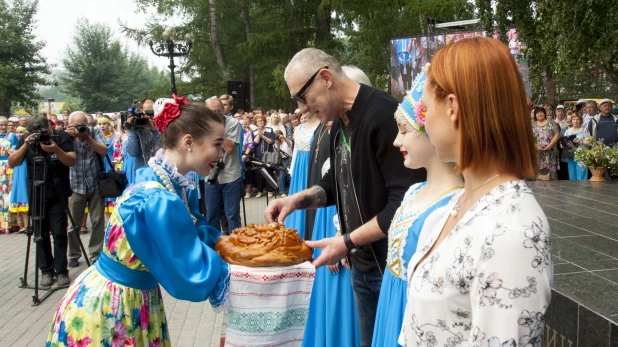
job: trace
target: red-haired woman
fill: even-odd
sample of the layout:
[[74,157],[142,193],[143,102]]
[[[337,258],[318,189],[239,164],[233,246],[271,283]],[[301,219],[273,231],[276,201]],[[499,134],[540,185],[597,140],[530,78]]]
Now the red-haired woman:
[[537,153],[531,127],[524,86],[515,61],[504,44],[490,38],[477,37],[462,40],[444,47],[434,55],[421,101],[426,108],[426,129],[441,161],[455,162],[465,181],[463,194],[456,195],[446,207],[447,212],[434,227],[422,230],[416,252],[409,261],[408,300],[400,343],[409,346],[488,346],[536,346],[541,344],[545,313],[550,302],[552,273],[550,232],[547,220],[525,180],[536,178],[538,172]]

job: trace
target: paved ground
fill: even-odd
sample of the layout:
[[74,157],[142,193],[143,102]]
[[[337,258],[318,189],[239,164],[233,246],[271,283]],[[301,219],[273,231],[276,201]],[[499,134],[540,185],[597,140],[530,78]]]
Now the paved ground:
[[[19,288],[19,278],[23,276],[27,237],[20,234],[0,235],[0,346],[40,346],[44,345],[55,309],[65,290],[60,290],[54,293],[50,297],[37,307],[31,307],[33,290]],[[193,303],[176,300],[165,293],[165,305],[173,346],[198,346],[202,347],[219,346],[223,316],[215,314],[207,303]],[[246,199],[246,223],[263,223],[263,212],[267,205],[266,197]],[[34,251],[30,254],[31,264],[28,273],[28,280],[29,284],[34,284]],[[82,260],[81,267],[70,270],[70,275],[73,279],[86,268]],[[82,235],[82,241],[87,245],[89,235]]]

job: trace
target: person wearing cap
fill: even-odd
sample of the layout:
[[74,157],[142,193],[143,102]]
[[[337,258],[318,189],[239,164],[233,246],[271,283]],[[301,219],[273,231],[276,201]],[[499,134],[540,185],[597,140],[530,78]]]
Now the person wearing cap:
[[558,105],[555,112],[556,114],[556,122],[560,127],[561,133],[565,133],[563,132],[568,128],[567,119],[566,121],[565,106],[563,105]]
[[[560,137],[564,136],[565,131],[569,128],[565,112],[565,108],[564,105],[558,105],[555,112],[556,116],[555,122],[557,123],[560,129]],[[568,159],[563,155],[564,149],[560,144],[558,147],[560,160],[558,174],[558,180],[569,180],[568,169]]]
[[16,125],[20,119],[14,116],[8,119],[7,128],[8,132],[10,132],[16,134]]
[[618,143],[618,116],[612,114],[612,103],[610,99],[601,99],[599,106],[601,112],[593,117],[592,117],[588,127],[589,132],[592,138],[595,139],[603,140],[604,144],[612,146]]

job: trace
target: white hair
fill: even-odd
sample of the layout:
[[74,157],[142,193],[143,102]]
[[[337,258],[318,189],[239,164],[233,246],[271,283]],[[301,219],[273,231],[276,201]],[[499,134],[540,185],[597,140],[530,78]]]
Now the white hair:
[[287,66],[284,73],[284,78],[287,83],[290,73],[295,72],[301,75],[298,77],[306,80],[308,79],[321,68],[328,67],[335,77],[338,79],[342,76],[342,72],[340,63],[330,55],[323,51],[315,48],[306,48],[296,53]]
[[72,119],[77,115],[84,115],[82,116],[86,117],[86,113],[82,111],[73,111],[69,116],[68,122],[71,124],[72,123],[73,123]]
[[342,69],[345,74],[346,75],[352,80],[358,83],[360,83],[364,84],[368,86],[372,86],[372,85],[367,75],[359,68],[355,66],[351,65],[344,65],[346,66],[342,66]]

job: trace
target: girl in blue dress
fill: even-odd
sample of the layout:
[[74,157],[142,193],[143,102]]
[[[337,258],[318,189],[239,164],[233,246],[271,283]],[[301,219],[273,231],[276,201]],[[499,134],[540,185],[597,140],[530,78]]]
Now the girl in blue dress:
[[12,169],[8,163],[8,157],[15,148],[18,141],[17,137],[15,134],[8,131],[8,120],[6,117],[0,116],[0,228],[3,233],[8,234],[13,227],[10,214],[10,186],[12,178]]
[[430,231],[446,211],[443,207],[455,196],[459,196],[463,183],[461,176],[457,174],[453,163],[441,162],[425,131],[424,124],[425,112],[421,102],[422,91],[425,83],[427,67],[426,66],[414,81],[410,94],[406,96],[396,112],[395,116],[399,129],[399,133],[393,144],[401,150],[404,160],[404,165],[409,169],[427,168],[427,181],[412,186],[405,195],[401,205],[396,212],[388,232],[388,245],[387,266],[382,283],[374,328],[372,346],[397,347],[406,305],[406,293],[408,272],[407,263],[415,252],[419,239],[423,239],[424,230]]
[[[291,176],[290,181],[289,195],[292,195],[307,188],[307,181],[309,172],[310,151],[311,143],[315,131],[320,122],[314,115],[308,114],[308,121],[298,127],[294,135],[294,149],[290,171]],[[285,221],[286,228],[292,228],[297,230],[303,239],[307,239],[305,233],[305,224],[306,210],[296,210],[288,216]]]
[[[18,224],[24,226],[18,231],[21,233],[25,232],[29,225],[29,219],[27,215],[28,209],[27,182],[26,160],[24,160],[21,165],[13,169],[13,180],[11,189],[10,204],[10,212],[17,216]],[[16,130],[17,137],[21,138],[24,134],[28,133],[27,129],[20,125]]]
[[[104,170],[108,173],[112,168],[109,163],[111,162],[114,166],[121,154],[122,144],[120,136],[114,133],[113,124],[110,118],[106,115],[102,115],[97,118],[97,124],[107,141],[107,157],[109,160],[103,157]],[[116,198],[105,198],[105,208],[106,220],[110,215],[115,205]],[[116,170],[115,166],[113,170]]]
[[[302,347],[319,347],[330,346],[351,347],[360,346],[360,338],[355,298],[351,283],[351,273],[349,269],[338,264],[330,266],[317,268],[309,306],[309,312],[302,343]],[[311,159],[308,186],[316,185],[330,167],[330,123],[326,125],[320,125],[315,132],[311,148]],[[307,210],[307,217],[313,224],[304,231],[315,241],[336,236],[339,232],[336,205],[315,210],[315,218],[310,215],[311,210]],[[316,248],[312,257],[317,258],[321,253],[322,249]]]
[[160,285],[172,296],[178,299],[198,302],[209,300],[215,310],[225,309],[227,303],[229,280],[229,267],[214,250],[216,241],[220,235],[198,211],[195,182],[187,175],[191,170],[206,176],[222,156],[222,144],[224,140],[223,118],[201,104],[188,104],[185,99],[175,97],[156,104],[154,121],[162,134],[162,147],[146,166],[137,171],[134,185],[126,189],[118,201],[107,226],[102,253],[97,262],[81,274],[70,286],[57,308],[48,334],[46,346],[167,346],[171,344]]
[[122,148],[122,168],[126,175],[129,187],[135,182],[135,176],[136,171],[135,169],[136,161],[134,156],[129,155],[126,149],[126,141],[124,141]]

